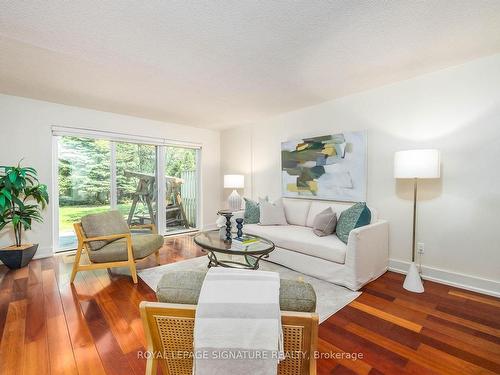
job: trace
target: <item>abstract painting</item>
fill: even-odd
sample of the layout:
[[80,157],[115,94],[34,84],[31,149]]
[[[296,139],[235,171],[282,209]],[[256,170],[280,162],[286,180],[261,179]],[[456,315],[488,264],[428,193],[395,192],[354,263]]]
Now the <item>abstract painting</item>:
[[284,197],[298,197],[345,201],[366,201],[366,131],[357,132],[344,132],[338,134],[306,138],[298,140],[283,142],[281,146],[282,172],[282,191]]

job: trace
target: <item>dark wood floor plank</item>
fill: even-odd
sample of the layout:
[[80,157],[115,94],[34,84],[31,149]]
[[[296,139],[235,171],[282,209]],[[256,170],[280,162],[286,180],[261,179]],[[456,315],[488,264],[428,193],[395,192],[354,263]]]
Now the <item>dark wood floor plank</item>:
[[480,323],[463,318],[447,312],[441,311],[435,308],[430,308],[417,302],[418,301],[412,302],[404,300],[401,300],[397,298],[394,302],[395,304],[412,310],[417,311],[452,322],[456,323],[475,330],[491,335],[496,336],[500,336],[500,330],[485,324]]
[[404,368],[407,363],[407,359],[392,351],[384,347],[372,342],[361,336],[355,334],[344,329],[343,327],[337,326],[330,319],[319,326],[319,338],[333,344],[345,352],[354,353],[363,353],[363,361],[372,367],[377,369],[384,373],[395,374],[405,374],[406,372]]
[[46,323],[48,335],[48,348],[50,360],[50,370],[53,375],[59,374],[64,375],[70,375],[78,373],[66,320],[63,310],[56,279],[56,274],[53,268],[46,267],[45,270],[42,263],[42,280],[46,318]]
[[[435,369],[445,374],[455,374],[460,373],[461,369],[465,368],[472,369],[477,369],[474,365],[458,359],[440,351],[425,345],[420,345],[416,351],[387,338],[355,324],[351,323],[345,328],[350,332],[360,336],[372,342],[382,346],[390,351],[399,355],[426,368]],[[423,346],[425,346],[425,350],[433,353],[437,355],[421,355],[419,354]]]
[[0,283],[0,339],[3,334],[10,301],[11,301],[12,289],[13,277],[13,273],[9,271],[7,267],[3,266],[0,266],[0,273],[2,276]]
[[80,304],[76,290],[74,286],[66,282],[59,283],[59,289],[63,308],[67,323],[76,363],[79,374],[86,374],[105,375],[106,373],[94,343],[93,339],[82,311],[81,312]]
[[450,295],[456,296],[462,298],[475,301],[484,304],[490,305],[496,308],[500,308],[500,302],[499,300],[495,298],[490,296],[473,294],[472,292],[467,292],[462,290],[456,291],[458,290],[451,290],[447,293]]
[[121,350],[118,343],[112,333],[96,301],[92,299],[88,300],[80,301],[80,304],[100,357],[103,365],[107,374],[117,375],[124,374],[134,374],[133,370],[124,354]]
[[332,353],[337,354],[345,354],[347,353],[336,346],[320,338],[318,341],[318,369],[322,368],[324,371],[331,370],[338,364],[342,365],[344,367],[349,369],[355,373],[361,375],[365,375],[369,374],[372,369],[372,367],[361,359],[356,359],[354,360],[349,357],[332,357]]
[[495,375],[499,373],[491,371],[480,366],[475,365],[460,358],[454,356],[450,354],[429,346],[425,344],[422,344],[417,351],[420,357],[425,358],[431,358],[437,361],[448,370],[452,370],[454,374],[482,374]]
[[426,345],[469,362],[477,365],[483,368],[488,369],[494,372],[500,373],[500,353],[495,353],[480,349],[465,342],[458,340],[454,340],[449,336],[424,328],[422,332],[422,342]]
[[[0,374],[39,374],[144,374],[146,361],[138,356],[138,352],[143,350],[146,344],[138,306],[142,300],[155,301],[155,293],[141,280],[134,285],[125,270],[97,270],[79,273],[73,286],[69,281],[73,256],[58,256],[30,262],[29,266],[13,272],[0,265]],[[446,374],[499,373],[500,351],[500,299],[444,285],[426,281],[424,294],[411,293],[402,288],[404,275],[389,272],[361,289],[364,293],[352,303],[335,314],[320,326],[318,348],[321,353],[362,353],[362,360],[318,358],[318,374],[410,374],[427,375]],[[190,236],[182,236],[167,240],[160,254],[161,264],[168,263],[203,255]],[[138,270],[156,266],[154,257],[150,257],[138,263]]]
[[461,332],[467,334],[471,338],[479,338],[488,341],[497,345],[498,345],[500,349],[500,336],[497,336],[479,331],[461,324],[431,315],[427,316],[427,323],[423,324],[427,327],[431,323],[429,322],[437,323],[441,326],[452,328],[456,331]]
[[375,332],[409,347],[416,350],[421,343],[421,336],[420,334],[384,320],[373,316],[363,311],[347,306],[336,314],[343,317],[348,321],[355,323],[365,328],[370,329]]
[[121,312],[116,305],[114,301],[93,272],[87,272],[82,274],[92,294],[109,326],[111,331],[123,354],[129,353],[133,351],[137,351],[142,345],[129,325],[123,317]]
[[48,348],[48,338],[45,309],[45,301],[42,284],[41,264],[38,262],[33,262],[25,269],[29,269],[28,287],[27,296],[27,316],[25,334],[25,356],[31,360],[25,361],[25,365],[23,371],[23,375],[41,375],[50,374],[50,360]]
[[480,350],[484,350],[488,352],[500,352],[500,345],[476,336],[469,334],[457,329],[443,324],[434,320],[429,319],[425,326],[425,327],[435,331],[447,335],[455,340],[466,341],[469,345],[474,346]]
[[[393,311],[389,311],[389,309],[392,305],[380,308],[367,303],[362,303],[355,300],[350,305],[350,306],[374,316],[380,319],[382,319],[397,325],[401,327],[418,333],[422,330],[422,325],[415,322],[417,320],[412,317],[405,316],[405,317],[398,316],[397,313],[393,313]],[[425,318],[425,316],[421,316],[420,320]]]
[[27,300],[17,300],[10,303],[6,317],[5,329],[4,330],[0,345],[0,374],[5,375],[13,375],[22,374],[26,359],[24,352],[24,342],[27,306]]

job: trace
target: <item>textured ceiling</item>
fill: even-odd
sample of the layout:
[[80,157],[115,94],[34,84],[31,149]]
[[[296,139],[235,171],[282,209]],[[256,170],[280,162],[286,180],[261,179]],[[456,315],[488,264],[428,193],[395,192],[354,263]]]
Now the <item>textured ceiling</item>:
[[310,105],[436,70],[500,51],[500,0],[383,1],[322,0],[288,1],[229,0],[219,1],[132,1],[128,0],[100,1],[38,1],[0,0],[0,92],[90,108],[210,128],[221,128],[248,123],[260,118]]

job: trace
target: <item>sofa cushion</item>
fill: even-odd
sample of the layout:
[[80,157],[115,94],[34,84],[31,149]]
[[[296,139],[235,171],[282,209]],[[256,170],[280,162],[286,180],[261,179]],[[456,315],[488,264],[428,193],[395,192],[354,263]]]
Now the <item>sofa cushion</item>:
[[367,206],[365,202],[360,202],[355,204],[347,210],[343,211],[339,218],[337,225],[336,232],[339,239],[347,244],[350,231],[356,228],[370,224],[371,218],[371,213]]
[[[315,216],[330,206],[337,215],[337,219],[340,217],[341,213],[352,206],[354,204],[350,202],[322,201],[312,201],[307,218],[306,222],[306,226],[313,228]],[[377,222],[378,218],[378,214],[376,210],[371,207],[369,207],[371,214],[371,223]]]
[[[206,273],[202,271],[171,271],[165,273],[158,284],[156,293],[159,302],[169,303],[190,304],[194,305],[198,303],[199,295]],[[302,281],[294,280],[280,279],[280,285],[279,298],[281,310],[287,311],[310,312],[315,312],[316,308],[316,294],[311,284]]]
[[[115,209],[110,211],[87,215],[81,218],[82,227],[87,237],[95,237],[118,234],[129,233],[130,230],[121,213]],[[89,243],[91,250],[95,251],[100,249],[112,241],[93,241]]]
[[314,234],[312,228],[294,225],[282,226],[261,226],[253,224],[244,225],[244,233],[261,236],[272,241],[278,247],[298,252],[330,261],[343,264],[345,261],[347,246],[334,235],[319,237]]
[[305,226],[311,202],[311,201],[307,200],[295,199],[283,199],[282,201],[284,206],[286,219],[288,224],[295,225]]
[[[126,261],[128,258],[127,247],[127,243],[125,238],[111,242],[97,251],[89,251],[89,257],[92,262],[98,263],[122,261]],[[146,257],[157,251],[163,246],[164,240],[163,236],[155,234],[139,234],[137,235],[132,235],[132,248],[134,259],[141,259]]]

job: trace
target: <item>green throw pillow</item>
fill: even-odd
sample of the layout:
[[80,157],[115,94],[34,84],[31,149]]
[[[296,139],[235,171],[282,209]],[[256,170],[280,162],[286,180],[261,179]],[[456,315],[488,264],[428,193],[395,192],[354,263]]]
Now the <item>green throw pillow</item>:
[[360,202],[355,204],[346,210],[342,212],[338,220],[336,228],[336,234],[339,239],[343,242],[347,244],[350,231],[356,228],[370,224],[371,218],[371,213],[367,206],[365,202]]
[[[244,198],[245,203],[244,222],[246,224],[258,224],[260,221],[260,210],[259,203],[250,199],[246,198]],[[266,197],[265,200],[268,200],[268,197]]]

